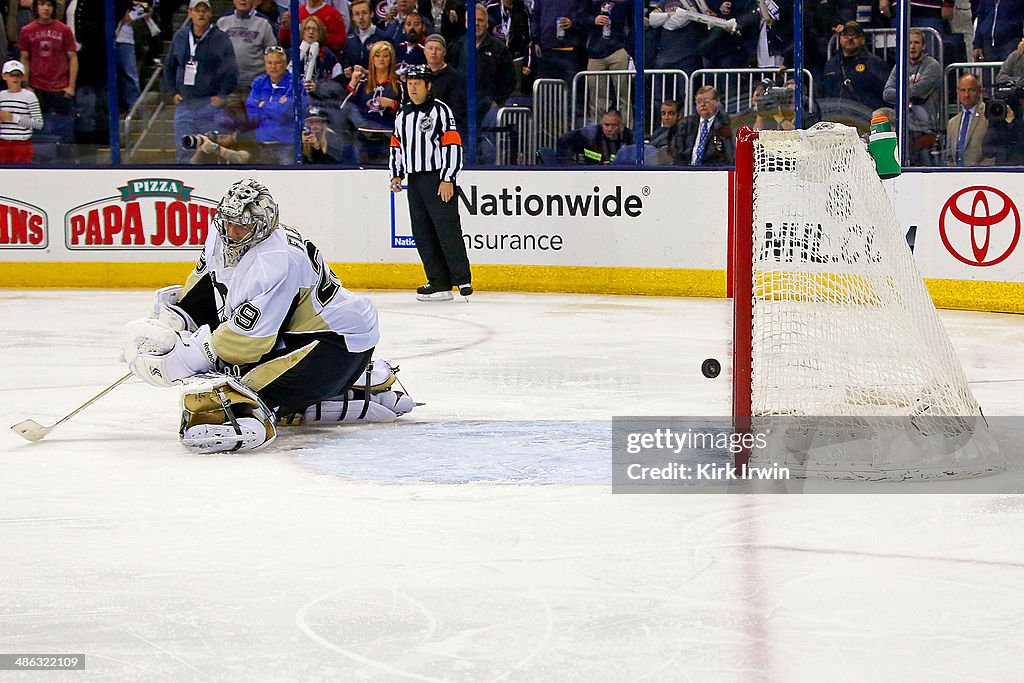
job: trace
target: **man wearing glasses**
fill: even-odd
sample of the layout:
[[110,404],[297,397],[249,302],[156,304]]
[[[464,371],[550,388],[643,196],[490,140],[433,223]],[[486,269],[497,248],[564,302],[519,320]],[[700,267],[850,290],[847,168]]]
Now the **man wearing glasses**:
[[284,49],[279,46],[271,46],[265,50],[265,74],[255,79],[246,102],[246,109],[249,122],[256,125],[255,136],[260,148],[260,162],[285,166],[294,162],[295,154],[293,144],[295,112],[295,102],[293,86],[293,74],[288,69],[288,60]]
[[735,144],[732,138],[729,116],[721,110],[720,96],[714,86],[703,86],[696,91],[695,101],[697,113],[683,119],[677,127],[674,144],[676,165],[709,166],[728,166],[735,162]]

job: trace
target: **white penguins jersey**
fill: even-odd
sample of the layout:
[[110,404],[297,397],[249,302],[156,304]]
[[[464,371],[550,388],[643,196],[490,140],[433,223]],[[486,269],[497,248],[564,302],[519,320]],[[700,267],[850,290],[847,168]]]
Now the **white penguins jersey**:
[[233,267],[225,267],[223,242],[216,230],[210,230],[203,253],[185,285],[182,295],[185,299],[196,285],[209,277],[220,324],[212,334],[213,347],[221,360],[230,365],[253,363],[282,343],[278,334],[320,334],[332,332],[343,336],[349,352],[362,352],[374,347],[379,341],[377,313],[370,299],[345,290],[316,247],[293,228],[280,225],[268,238],[252,246]]

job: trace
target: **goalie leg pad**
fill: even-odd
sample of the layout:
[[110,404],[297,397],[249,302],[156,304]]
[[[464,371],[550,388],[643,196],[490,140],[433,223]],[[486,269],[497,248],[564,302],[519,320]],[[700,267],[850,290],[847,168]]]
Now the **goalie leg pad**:
[[388,361],[380,359],[374,359],[368,365],[366,369],[353,385],[353,389],[360,389],[365,391],[374,392],[384,391],[388,389],[396,382],[397,378],[396,373],[398,368],[391,365]]
[[395,413],[384,406],[377,403],[360,398],[351,398],[347,400],[324,400],[307,408],[303,415],[303,422],[307,424],[331,424],[361,422],[382,422],[387,423],[394,422],[397,417]]
[[412,411],[417,404],[412,398],[402,391],[389,390],[374,393],[370,396],[370,400],[383,406],[394,412],[396,416],[400,416]]
[[276,437],[275,416],[273,412],[254,391],[232,377],[216,374],[203,376],[197,381],[190,381],[182,394],[182,419],[179,436],[183,445],[200,453],[232,452],[254,450],[272,443]]
[[399,368],[382,359],[376,359],[371,361],[359,380],[352,387],[356,398],[369,395],[370,400],[386,407],[399,416],[409,412],[418,405],[409,395],[407,391],[397,376]]
[[348,391],[346,397],[339,396],[326,399],[310,406],[304,412],[283,416],[278,425],[287,426],[305,424],[340,424],[360,422],[394,422],[397,417],[412,410],[416,404],[411,398],[401,392],[389,391],[374,394],[367,400],[364,393]]

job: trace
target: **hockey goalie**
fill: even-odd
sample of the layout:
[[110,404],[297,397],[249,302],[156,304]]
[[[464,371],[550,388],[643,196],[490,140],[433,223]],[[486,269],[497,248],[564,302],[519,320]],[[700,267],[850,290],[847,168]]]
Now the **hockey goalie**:
[[276,438],[277,425],[310,422],[391,422],[417,405],[400,386],[389,363],[371,358],[379,337],[377,311],[369,299],[344,289],[317,248],[293,228],[279,224],[279,208],[267,188],[251,178],[234,183],[219,204],[202,254],[184,286],[159,289],[152,317],[127,323],[123,336],[123,356],[133,374],[159,388],[180,385],[182,393],[182,419],[179,435],[183,445],[201,453],[248,451],[268,445]]

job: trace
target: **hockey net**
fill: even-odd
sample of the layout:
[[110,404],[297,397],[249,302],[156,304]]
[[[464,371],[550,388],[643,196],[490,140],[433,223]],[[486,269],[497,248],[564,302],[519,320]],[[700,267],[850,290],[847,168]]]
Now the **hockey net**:
[[[975,442],[983,417],[924,283],[872,161],[854,128],[824,123],[809,130],[744,132],[738,145],[734,203],[734,289],[736,336],[734,343],[734,415],[752,417],[754,429],[774,425],[774,435],[790,435],[760,456],[797,465],[809,476],[881,480],[971,476],[999,469],[999,457]],[[843,433],[842,447],[813,448],[822,432]]]

